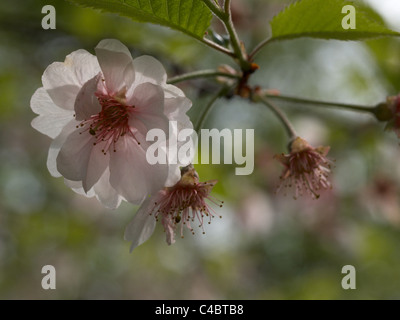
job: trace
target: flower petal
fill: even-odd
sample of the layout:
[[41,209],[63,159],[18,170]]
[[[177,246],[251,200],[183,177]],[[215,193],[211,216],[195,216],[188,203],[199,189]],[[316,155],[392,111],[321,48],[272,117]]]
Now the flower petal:
[[192,106],[191,100],[185,97],[176,97],[174,98],[165,98],[165,112],[168,116],[169,120],[173,120],[178,122],[178,124],[181,123],[181,125],[178,125],[178,130],[185,128],[194,128],[189,118],[186,113]]
[[181,177],[181,173],[180,166],[179,164],[175,165],[174,164],[170,164],[169,167],[168,176],[165,183],[165,187],[171,187],[178,183]]
[[117,141],[116,152],[111,153],[110,162],[110,182],[114,189],[128,201],[135,204],[141,203],[148,194],[153,194],[164,187],[164,184],[168,175],[168,165],[160,165],[162,164],[150,165],[146,159],[146,154],[143,148],[130,136],[123,136]]
[[154,199],[149,197],[141,205],[132,221],[128,225],[125,230],[124,239],[128,241],[132,241],[130,252],[135,248],[143,243],[148,240],[153,233],[156,225],[156,219],[154,215],[150,215],[150,212],[149,212],[154,204]]
[[143,83],[147,83],[147,82],[155,84],[165,84],[167,79],[167,75],[165,70],[162,64],[158,60],[151,56],[143,55],[133,60],[133,64],[135,69],[136,76],[135,77],[135,85],[137,86]]
[[83,180],[82,184],[85,191],[86,192],[91,189],[100,178],[106,170],[109,164],[109,157],[110,159],[109,153],[104,154],[102,150],[105,148],[106,142],[101,143],[96,145],[92,148],[89,159],[87,165],[87,170],[86,175]]
[[56,106],[46,91],[42,86],[41,88],[37,89],[33,95],[30,102],[31,108],[39,116],[33,119],[31,123],[32,127],[42,133],[54,139],[56,137],[60,134],[64,126],[73,119],[73,111],[63,109]]
[[59,62],[55,62],[47,67],[42,77],[43,86],[46,90],[55,104],[64,109],[69,110],[73,110],[76,97],[80,89],[80,87],[75,75],[70,68],[66,67],[64,63]]
[[56,161],[61,148],[70,134],[75,130],[76,130],[76,126],[78,122],[74,120],[71,120],[63,129],[59,135],[54,139],[50,146],[48,154],[47,163],[47,167],[50,173],[53,177],[60,177],[62,176],[57,169],[57,161]]
[[77,50],[66,57],[64,63],[58,62],[53,63],[47,67],[42,77],[42,82],[44,87],[54,102],[56,104],[60,107],[69,110],[73,110],[76,97],[82,85],[87,81],[99,73],[100,69],[96,58],[85,50]]
[[95,94],[97,90],[98,83],[100,79],[99,75],[97,75],[91,79],[84,84],[81,89],[77,95],[74,106],[76,118],[76,120],[80,120],[80,121],[88,119],[93,115],[98,114],[101,110],[101,106]]
[[95,196],[95,193],[93,188],[86,192],[85,191],[82,185],[82,181],[69,181],[71,180],[64,179],[64,181],[65,185],[69,187],[75,192],[80,195],[87,196],[85,197],[91,198]]
[[135,106],[130,116],[129,121],[130,126],[139,130],[143,130],[143,124],[147,130],[145,132],[141,131],[142,134],[146,135],[147,131],[156,128],[163,130],[167,137],[168,136],[169,128],[169,122],[167,117],[164,113],[164,94],[163,90],[160,86],[149,83],[144,83],[136,87],[131,98],[127,103],[131,105]]
[[100,72],[100,67],[98,61],[96,57],[85,50],[81,49],[73,52],[66,57],[64,63],[67,67],[71,68],[76,77],[77,83],[81,86]]
[[175,232],[176,224],[175,226],[173,219],[172,221],[172,216],[167,216],[163,215],[162,218],[162,222],[166,235],[166,241],[168,245],[174,244],[175,242]]
[[[192,102],[185,97],[177,97],[175,98],[169,98],[165,99],[165,113],[167,114],[170,121],[174,121],[170,131],[169,142],[169,147],[173,146],[177,151],[181,150],[182,146],[185,145],[190,144],[191,148],[195,148],[195,138],[193,129],[193,125],[186,113],[192,107]],[[178,166],[186,166],[193,162],[195,152],[194,151],[187,154],[176,154],[174,158],[169,158],[170,163],[175,163],[178,165],[175,169],[171,168],[169,177],[167,182],[169,187],[172,184],[177,182],[177,176],[179,172]],[[180,136],[180,132],[185,133],[185,135]],[[189,129],[185,132],[181,131],[185,129]],[[191,133],[191,136],[187,135]]]
[[185,97],[185,95],[182,90],[177,87],[173,85],[167,84],[163,85],[163,86],[165,93],[165,97],[167,98],[184,97]]
[[116,209],[120,205],[122,200],[124,200],[122,196],[119,195],[116,191],[111,185],[109,181],[110,179],[110,172],[108,168],[103,174],[99,180],[94,186],[94,190],[96,194],[97,199],[107,208],[112,209]]
[[87,175],[88,165],[93,147],[93,143],[95,143],[95,137],[86,132],[81,133],[83,129],[79,127],[68,136],[57,157],[57,169],[66,179],[74,181],[83,181]]
[[105,79],[108,90],[110,95],[116,94],[124,88],[128,89],[132,84],[135,79],[135,71],[133,66],[133,62],[131,54],[126,46],[119,41],[114,39],[106,39],[101,41],[100,41],[95,50],[99,63]]

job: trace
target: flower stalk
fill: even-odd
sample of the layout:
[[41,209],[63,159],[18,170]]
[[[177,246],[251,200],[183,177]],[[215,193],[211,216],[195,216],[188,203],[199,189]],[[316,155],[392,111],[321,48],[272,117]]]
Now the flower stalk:
[[202,128],[207,117],[211,111],[217,100],[227,94],[231,88],[226,86],[224,86],[209,102],[203,111],[195,127],[195,131],[200,135],[200,131]]
[[293,140],[298,136],[293,126],[290,121],[280,108],[279,108],[274,104],[266,98],[260,95],[255,95],[253,98],[254,101],[263,103],[266,106],[276,115],[283,125],[288,135],[290,140]]
[[204,70],[187,73],[170,78],[167,82],[169,84],[174,84],[185,81],[190,80],[205,78],[221,77],[225,77],[233,79],[240,79],[241,76],[237,74],[227,73],[228,72],[223,72],[216,70],[211,69],[209,70]]
[[314,100],[289,96],[281,95],[266,94],[262,94],[262,96],[271,99],[307,105],[317,106],[324,107],[329,107],[345,109],[358,112],[365,112],[375,114],[376,110],[375,106],[367,106],[343,103]]

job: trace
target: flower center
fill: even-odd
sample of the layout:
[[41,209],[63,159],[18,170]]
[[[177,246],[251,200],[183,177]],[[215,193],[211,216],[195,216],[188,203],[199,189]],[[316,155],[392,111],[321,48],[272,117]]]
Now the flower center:
[[126,105],[123,98],[109,96],[99,93],[95,93],[102,108],[99,114],[93,115],[88,119],[81,122],[80,126],[85,128],[88,133],[96,138],[96,141],[92,144],[95,145],[105,142],[102,152],[106,155],[112,146],[114,152],[116,152],[116,144],[119,138],[128,134],[130,135],[140,144],[135,137],[132,129],[129,125],[129,118],[130,114],[135,107]]

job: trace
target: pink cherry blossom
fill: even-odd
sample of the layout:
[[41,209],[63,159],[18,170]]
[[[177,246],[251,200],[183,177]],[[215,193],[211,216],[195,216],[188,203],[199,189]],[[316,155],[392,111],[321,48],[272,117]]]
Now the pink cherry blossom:
[[149,56],[143,56],[133,59],[127,47],[117,40],[107,39],[101,41],[95,49],[96,57],[85,50],[77,50],[68,55],[64,62],[53,62],[45,71],[42,78],[43,87],[39,88],[31,98],[31,109],[39,115],[32,122],[32,127],[54,139],[50,147],[47,164],[50,173],[56,177],[63,176],[67,185],[77,192],[89,196],[95,196],[107,207],[116,208],[123,199],[136,204],[141,203],[148,195],[156,192],[166,185],[174,185],[180,178],[179,166],[187,163],[150,165],[146,160],[146,151],[149,144],[146,140],[146,134],[150,129],[159,128],[168,134],[169,121],[176,121],[178,129],[192,128],[192,124],[186,114],[191,106],[191,102],[178,87],[166,84],[167,76],[165,70],[159,61]]
[[279,160],[284,167],[284,170],[281,176],[281,183],[277,190],[278,192],[282,187],[289,188],[295,188],[295,193],[294,198],[301,196],[305,192],[309,194],[315,199],[319,198],[319,191],[322,189],[327,189],[331,187],[329,180],[327,179],[330,172],[331,161],[326,156],[331,148],[322,146],[321,147],[313,148],[308,142],[298,136],[291,144],[291,149],[289,154],[284,154],[276,155],[275,158]]
[[209,224],[216,214],[206,201],[207,200],[215,205],[222,206],[222,203],[209,194],[217,182],[216,180],[212,180],[205,182],[199,182],[199,177],[192,165],[182,169],[182,177],[180,181],[173,186],[162,189],[153,197],[147,199],[141,206],[133,219],[127,227],[125,233],[125,239],[132,242],[131,251],[144,242],[151,236],[155,228],[156,223],[160,218],[166,234],[166,240],[169,245],[175,243],[175,233],[177,225],[180,223],[180,232],[182,238],[185,225],[194,235],[194,229],[191,224],[197,221],[204,234],[204,223],[206,218]]

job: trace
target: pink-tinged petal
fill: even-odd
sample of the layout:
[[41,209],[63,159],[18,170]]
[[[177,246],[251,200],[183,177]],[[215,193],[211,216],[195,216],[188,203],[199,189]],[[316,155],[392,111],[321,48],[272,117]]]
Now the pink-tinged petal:
[[76,126],[78,122],[74,120],[71,120],[64,128],[61,132],[53,141],[50,146],[48,154],[47,163],[47,167],[50,173],[53,177],[60,177],[62,176],[57,169],[57,158],[61,148],[70,134],[75,130],[76,130]]
[[167,75],[165,70],[162,64],[156,59],[152,57],[147,55],[143,55],[133,60],[136,75],[135,80],[135,85],[137,86],[143,83],[147,83],[147,82],[160,85],[165,84],[167,79]]
[[174,98],[165,98],[165,112],[168,116],[169,120],[173,120],[179,122],[177,123],[183,122],[181,126],[178,125],[178,129],[181,130],[181,128],[194,128],[189,118],[186,113],[192,106],[191,100],[185,97],[178,97]]
[[156,220],[154,215],[150,215],[150,211],[154,204],[155,199],[148,197],[141,205],[132,221],[128,225],[125,230],[124,239],[128,241],[132,241],[130,252],[135,248],[143,243],[148,240],[153,233],[156,225]]
[[43,86],[46,90],[55,104],[64,109],[69,110],[73,110],[76,97],[80,89],[80,85],[75,75],[72,70],[63,63],[59,62],[55,62],[47,67],[42,77]]
[[162,215],[162,222],[166,235],[166,241],[168,245],[174,244],[175,242],[175,229],[176,229],[174,221],[173,221],[171,216]]
[[80,121],[88,119],[93,115],[98,114],[102,108],[95,94],[96,93],[100,77],[101,76],[97,75],[89,80],[83,85],[76,98],[74,107],[75,111],[76,119]]
[[100,72],[100,68],[97,61],[96,57],[84,50],[77,50],[66,57],[65,62],[56,62],[50,65],[45,71],[42,77],[42,82],[44,87],[47,91],[54,102],[56,104],[60,107],[69,110],[73,110],[76,96],[84,83]]
[[30,103],[32,111],[39,115],[39,116],[33,119],[31,123],[32,127],[42,133],[54,139],[56,137],[60,134],[65,125],[73,119],[73,111],[63,109],[56,106],[46,91],[42,86],[41,88],[37,89],[31,99]]
[[136,140],[129,136],[124,136],[119,139],[116,145],[116,152],[111,152],[110,163],[110,182],[114,189],[128,201],[134,204],[140,203],[147,195],[152,194],[162,189],[168,175],[168,165],[150,165],[146,159],[146,154],[142,147],[137,144]]
[[[131,113],[129,120],[129,125],[134,128],[137,128],[142,134],[146,134],[148,130],[158,128],[164,131],[167,137],[169,126],[169,122],[167,117],[164,113],[164,93],[161,87],[150,83],[145,83],[136,87],[131,98],[127,104],[135,106]],[[145,132],[141,131],[145,125],[146,130]]]
[[[173,130],[170,131],[169,142],[170,146],[174,146],[177,151],[182,150],[183,145],[186,151],[175,155],[175,158],[171,158],[168,160],[172,163],[176,163],[182,166],[186,166],[193,162],[193,159],[195,152],[186,152],[188,144],[193,148],[195,147],[193,125],[186,113],[192,105],[191,101],[184,97],[173,98],[165,99],[165,112],[168,116],[169,120],[173,121],[171,127]],[[171,176],[172,180],[168,179],[170,181],[174,181],[177,176]]]
[[185,97],[185,95],[183,91],[179,88],[173,85],[167,84],[163,85],[163,86],[165,93],[165,97],[168,98]]
[[72,181],[65,179],[64,180],[65,185],[72,189],[75,192],[80,195],[87,196],[85,197],[91,198],[95,196],[96,195],[94,190],[93,188],[87,192],[86,193],[82,185],[82,181]]
[[107,208],[112,209],[116,209],[120,204],[123,199],[116,191],[111,185],[109,181],[110,179],[110,171],[107,169],[103,174],[99,180],[94,186],[94,190],[96,194],[97,199]]
[[87,175],[88,165],[96,138],[87,132],[83,132],[84,129],[79,127],[68,136],[57,157],[57,169],[66,179],[74,181],[81,181],[85,179]]
[[81,49],[73,52],[67,56],[64,62],[65,65],[70,68],[75,75],[77,82],[80,86],[84,85],[86,82],[95,76],[101,71],[98,61],[96,57],[85,50]]
[[101,41],[100,41],[95,50],[99,63],[105,79],[106,85],[111,95],[116,94],[125,87],[126,89],[130,87],[135,79],[135,71],[133,66],[133,62],[131,54],[126,46],[119,41],[114,39],[106,39]]
[[181,177],[181,174],[180,165],[171,165],[170,163],[169,167],[168,176],[165,183],[165,187],[171,187],[178,183]]
[[109,164],[109,157],[110,159],[109,153],[105,154],[103,152],[104,146],[107,144],[104,142],[93,147],[87,164],[87,170],[86,175],[83,180],[82,183],[84,191],[86,192],[91,189],[104,173]]

